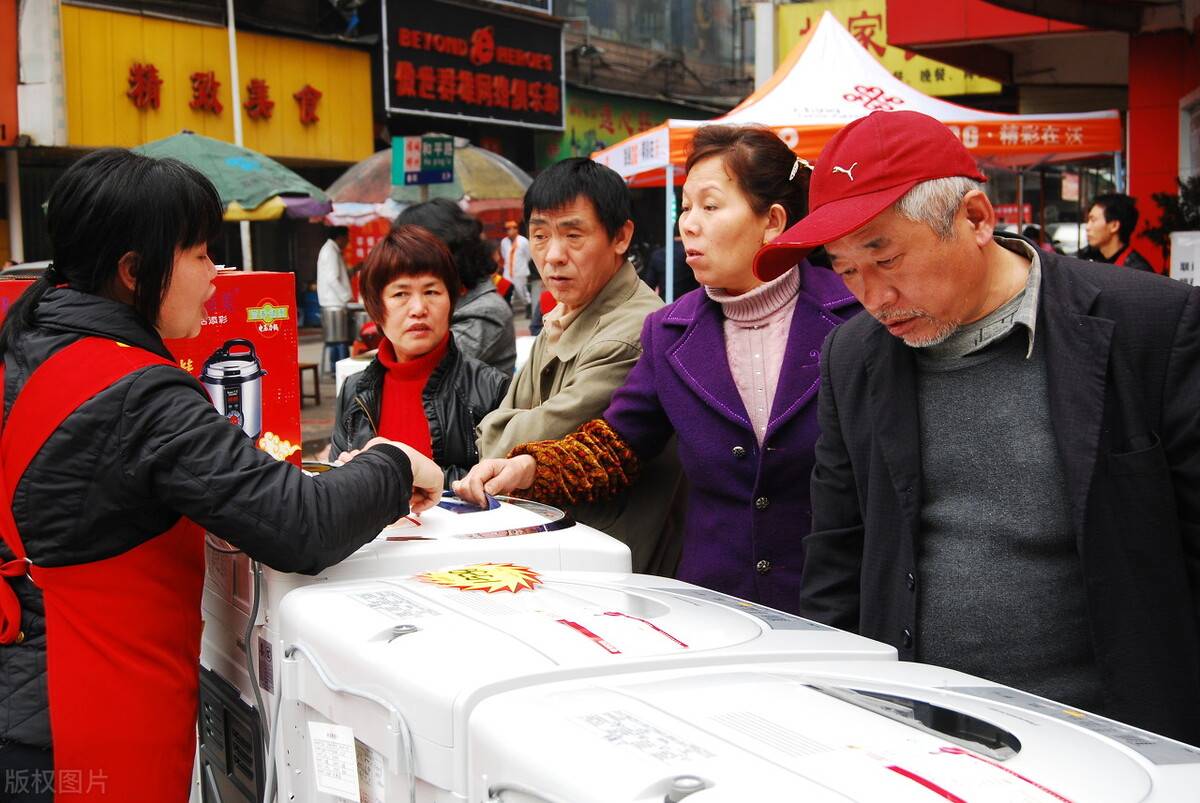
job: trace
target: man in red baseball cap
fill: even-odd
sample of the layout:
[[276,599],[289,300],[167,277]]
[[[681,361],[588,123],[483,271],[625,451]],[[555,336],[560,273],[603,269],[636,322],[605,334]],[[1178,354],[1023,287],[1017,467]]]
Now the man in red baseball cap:
[[858,315],[829,334],[821,354],[820,434],[812,483],[813,528],[806,540],[800,611],[810,618],[894,644],[902,657],[959,669],[1200,745],[1200,343],[1200,288],[1047,253],[1024,239],[994,235],[996,217],[971,154],[943,123],[915,112],[882,112],[854,121],[827,143],[812,172],[809,215],[760,252],[755,273],[768,280],[817,246],[825,246],[832,266],[870,315]]

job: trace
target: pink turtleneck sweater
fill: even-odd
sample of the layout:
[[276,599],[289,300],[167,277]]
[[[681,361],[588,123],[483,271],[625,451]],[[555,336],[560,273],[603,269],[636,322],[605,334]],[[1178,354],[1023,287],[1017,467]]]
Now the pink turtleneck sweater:
[[729,367],[759,444],[763,443],[781,369],[800,285],[799,269],[794,267],[781,276],[741,295],[732,295],[721,289],[705,288],[709,298],[721,305],[724,316],[724,334]]

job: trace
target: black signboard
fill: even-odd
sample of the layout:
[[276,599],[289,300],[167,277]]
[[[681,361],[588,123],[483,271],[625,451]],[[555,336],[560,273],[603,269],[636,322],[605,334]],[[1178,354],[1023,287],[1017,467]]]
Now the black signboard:
[[508,5],[528,10],[532,10],[548,14],[552,14],[552,0],[491,0],[491,2],[504,5]]
[[388,111],[458,118],[556,130],[564,128],[562,26],[553,22],[486,11],[481,8],[431,0],[417,3],[407,0],[386,0],[382,5],[385,36],[384,64]]

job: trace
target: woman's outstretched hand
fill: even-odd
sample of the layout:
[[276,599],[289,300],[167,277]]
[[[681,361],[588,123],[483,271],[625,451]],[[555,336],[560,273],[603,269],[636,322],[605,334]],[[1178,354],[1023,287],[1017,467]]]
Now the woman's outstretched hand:
[[418,514],[436,505],[441,497],[444,479],[442,470],[434,461],[406,444],[380,437],[376,437],[367,442],[361,449],[341,453],[338,457],[338,462],[347,463],[362,452],[380,444],[395,446],[405,452],[409,459],[413,474],[413,486],[409,505],[412,512]]
[[536,470],[536,463],[533,457],[528,455],[520,455],[513,458],[483,460],[471,469],[466,477],[451,484],[453,490],[462,499],[481,508],[487,508],[486,497],[508,494],[514,491],[528,488],[533,484]]

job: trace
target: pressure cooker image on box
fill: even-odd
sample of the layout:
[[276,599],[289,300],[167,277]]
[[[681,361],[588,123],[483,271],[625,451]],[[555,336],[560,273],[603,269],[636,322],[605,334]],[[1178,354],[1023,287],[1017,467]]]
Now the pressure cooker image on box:
[[262,432],[262,379],[267,373],[261,366],[251,340],[239,338],[227,341],[205,361],[200,380],[208,392],[217,411],[252,438],[257,438]]

